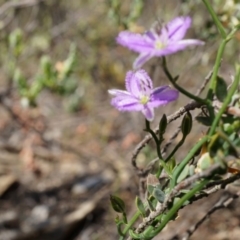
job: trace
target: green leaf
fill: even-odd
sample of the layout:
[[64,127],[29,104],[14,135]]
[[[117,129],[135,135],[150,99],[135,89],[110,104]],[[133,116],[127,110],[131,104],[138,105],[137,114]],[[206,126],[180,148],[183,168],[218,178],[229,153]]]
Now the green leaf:
[[135,200],[135,203],[138,209],[141,213],[144,218],[146,215],[146,211],[143,203],[141,199],[137,196]]
[[166,164],[167,167],[170,173],[171,173],[171,175],[173,170],[176,165],[176,161],[174,157],[170,158],[170,159]]
[[223,78],[222,78],[218,76],[217,77],[216,93],[216,97],[217,97],[219,101],[223,102],[227,95],[227,85]]
[[189,175],[192,176],[195,174],[195,166],[194,165],[190,165],[189,168]]
[[155,211],[155,209],[154,205],[150,199],[147,199],[148,204],[149,208],[151,211]]
[[9,46],[12,50],[15,56],[16,57],[17,57],[22,53],[23,47],[23,33],[21,29],[18,28],[16,29],[10,33],[9,37],[8,41],[9,39]]
[[189,174],[189,165],[186,165],[181,173],[178,177],[177,179],[177,183],[178,183],[185,179]]
[[150,195],[154,194],[153,193],[153,191],[155,187],[151,185],[147,185],[147,189]]
[[19,68],[16,68],[14,74],[13,79],[17,84],[20,90],[20,91],[24,89],[28,89],[29,87],[29,86],[26,79],[22,74]]
[[112,195],[110,195],[110,201],[113,209],[117,212],[122,213],[124,214],[125,212],[125,205],[124,201],[120,198],[116,196]]
[[153,192],[153,191],[156,186],[159,186],[160,188],[160,184],[158,179],[155,175],[151,174],[149,174],[147,178],[147,189],[151,196]]
[[206,126],[211,126],[213,121],[212,120],[210,117],[204,116],[198,116],[197,115],[196,120]]
[[214,160],[210,157],[209,152],[207,152],[203,154],[198,161],[197,166],[197,171],[203,171],[207,169],[214,164]]
[[171,177],[172,173],[171,170],[167,164],[168,162],[167,163],[164,161],[160,159],[161,166],[163,167],[167,174]]
[[153,194],[153,198],[154,197],[161,203],[163,203],[165,199],[165,194],[160,188],[156,187],[154,190],[152,196]]
[[63,79],[69,77],[73,71],[75,63],[76,63],[76,58],[77,60],[76,55],[77,49],[75,45],[73,43],[70,48],[69,56],[68,57],[64,62],[62,72],[61,72],[59,77],[61,78],[59,79]]
[[41,78],[39,78],[39,81],[43,81],[42,82],[45,86],[50,88],[52,87],[57,83],[53,82],[56,80],[55,77],[55,72],[54,67],[49,56],[45,55],[44,57],[43,55],[40,61],[40,65],[42,74]]

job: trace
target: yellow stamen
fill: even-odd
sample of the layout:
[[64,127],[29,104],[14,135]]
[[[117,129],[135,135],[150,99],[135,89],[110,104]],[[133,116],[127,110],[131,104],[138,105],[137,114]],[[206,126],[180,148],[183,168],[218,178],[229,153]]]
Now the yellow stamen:
[[140,100],[140,103],[143,104],[147,104],[149,100],[149,97],[147,96],[142,96]]
[[164,44],[159,40],[158,39],[155,43],[155,48],[158,49],[163,49],[164,48]]

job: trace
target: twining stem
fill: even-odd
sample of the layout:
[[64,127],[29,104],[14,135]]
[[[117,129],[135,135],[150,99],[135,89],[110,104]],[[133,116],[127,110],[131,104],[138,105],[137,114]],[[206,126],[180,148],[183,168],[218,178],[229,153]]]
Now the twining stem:
[[208,104],[208,100],[200,98],[192,94],[180,86],[176,83],[176,79],[172,77],[172,76],[167,67],[166,58],[164,57],[162,57],[162,64],[163,70],[165,74],[168,78],[169,80],[176,89],[183,94],[191,99],[192,99],[200,103],[207,104]]
[[213,9],[211,5],[208,1],[209,0],[203,0],[203,2],[205,5],[208,11],[212,17],[213,20],[217,28],[220,33],[222,38],[225,39],[227,35],[223,26],[219,20],[218,17]]
[[204,136],[189,152],[187,155],[181,162],[177,167],[173,173],[172,178],[170,185],[170,188],[173,189],[175,187],[177,180],[178,177],[186,165],[192,158],[194,155],[199,149],[208,139],[209,138],[208,136]]
[[232,98],[233,95],[237,88],[239,84],[240,76],[240,65],[237,65],[236,68],[236,73],[234,81],[230,88],[226,97],[222,105],[222,106],[215,117],[211,127],[209,131],[208,136],[212,136],[213,135],[218,124],[222,115],[225,111]]

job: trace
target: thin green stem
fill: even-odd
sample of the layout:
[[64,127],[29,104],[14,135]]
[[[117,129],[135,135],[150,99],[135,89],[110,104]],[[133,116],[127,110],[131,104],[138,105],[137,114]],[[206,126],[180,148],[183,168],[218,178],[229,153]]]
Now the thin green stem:
[[223,103],[221,108],[220,109],[217,114],[209,131],[208,136],[212,136],[213,135],[218,124],[220,120],[222,115],[225,111],[232,98],[233,95],[237,88],[239,84],[240,76],[240,65],[237,65],[236,69],[236,73],[234,81],[229,90],[226,98]]
[[223,26],[219,20],[218,17],[212,7],[208,0],[203,0],[203,1],[205,5],[208,10],[208,11],[212,17],[213,20],[217,28],[220,33],[222,38],[225,39],[227,35]]
[[176,152],[183,144],[186,138],[186,136],[183,136],[181,140],[179,142],[175,147],[173,150],[166,159],[165,162],[167,162],[173,157]]
[[141,212],[139,211],[137,211],[129,221],[127,225],[125,227],[122,232],[123,234],[123,236],[120,236],[119,240],[124,240],[124,239],[126,235],[129,230],[141,215]]
[[208,93],[207,95],[207,99],[211,99],[212,100],[214,95],[216,91],[217,79],[218,72],[220,67],[222,58],[226,44],[227,44],[228,40],[224,39],[221,43],[218,50],[216,60],[214,66],[212,75],[210,81]]
[[145,121],[146,125],[146,129],[145,130],[150,133],[154,140],[156,145],[157,149],[158,158],[161,159],[162,159],[162,156],[160,146],[161,142],[158,140],[157,136],[153,130],[152,130],[150,126],[150,122],[146,119]]
[[208,100],[200,98],[194,95],[187,91],[183,88],[177,84],[175,78],[173,78],[169,71],[167,67],[166,59],[164,56],[162,59],[162,64],[163,70],[165,74],[168,78],[169,80],[172,84],[177,90],[191,99],[192,99],[200,103],[207,104],[208,104]]
[[177,180],[178,177],[186,165],[192,158],[194,155],[199,149],[208,139],[209,138],[208,136],[204,136],[190,151],[180,164],[177,167],[173,173],[172,179],[170,185],[171,189],[173,189],[175,187]]

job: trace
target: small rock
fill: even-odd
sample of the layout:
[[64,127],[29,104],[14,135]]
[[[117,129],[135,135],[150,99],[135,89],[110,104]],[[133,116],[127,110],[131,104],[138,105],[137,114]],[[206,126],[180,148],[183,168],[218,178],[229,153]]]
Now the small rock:
[[0,235],[0,239],[5,240],[12,240],[17,239],[15,238],[19,235],[19,231],[13,230],[1,230]]
[[36,223],[40,223],[44,222],[48,219],[49,215],[49,208],[45,205],[39,205],[33,208],[31,213],[31,217],[35,222]]
[[48,216],[49,218],[49,210],[48,206],[44,205],[36,205],[32,210],[29,217],[26,220],[21,222],[21,230],[26,234],[28,234],[33,231],[33,228],[39,230],[37,229],[42,229],[46,227],[49,223]]
[[89,190],[94,187],[96,187],[102,184],[103,182],[103,180],[101,176],[93,176],[95,177],[90,177],[85,179],[81,182],[79,182],[73,185],[72,189],[72,193],[75,195],[83,194],[87,192]]

